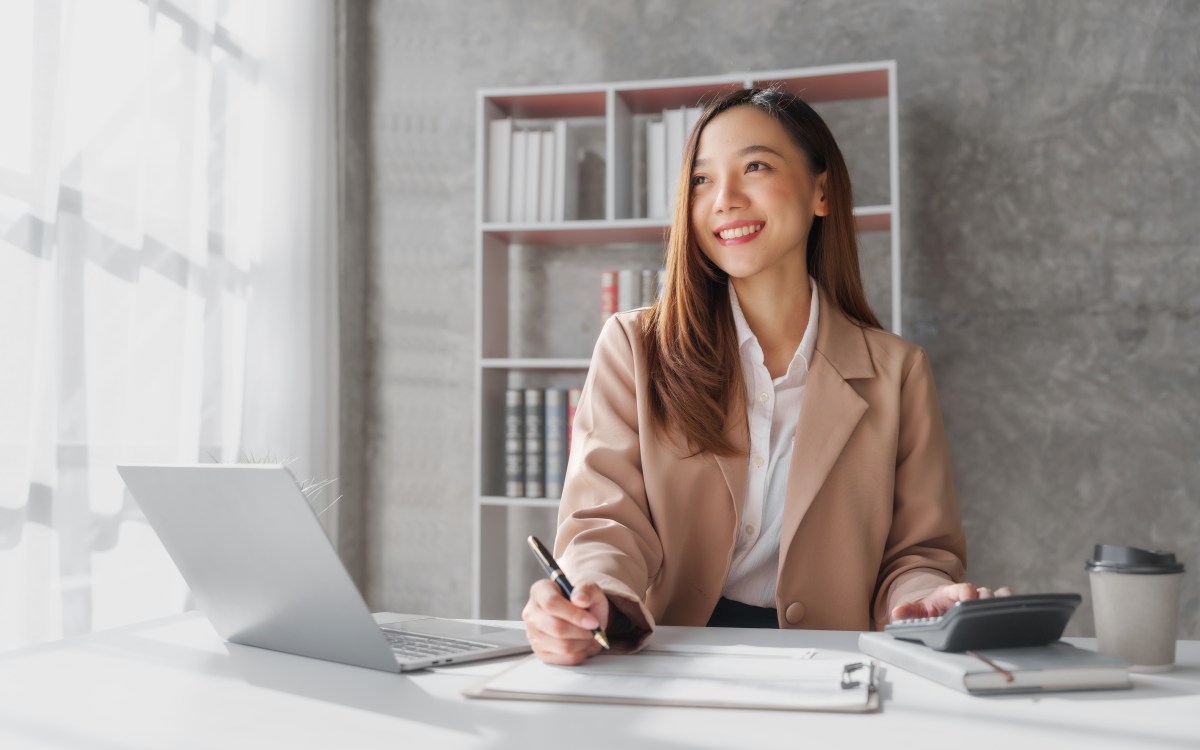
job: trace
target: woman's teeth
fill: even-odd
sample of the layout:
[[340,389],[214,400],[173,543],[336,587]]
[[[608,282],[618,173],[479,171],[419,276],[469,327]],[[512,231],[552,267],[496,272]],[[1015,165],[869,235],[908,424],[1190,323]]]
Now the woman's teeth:
[[761,224],[743,226],[738,228],[726,230],[719,232],[720,238],[727,240],[737,238],[756,233],[762,230],[763,225]]

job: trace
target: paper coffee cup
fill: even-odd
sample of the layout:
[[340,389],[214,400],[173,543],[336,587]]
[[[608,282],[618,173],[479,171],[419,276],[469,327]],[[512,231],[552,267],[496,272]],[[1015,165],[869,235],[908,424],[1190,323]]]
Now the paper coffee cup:
[[1097,544],[1092,559],[1087,562],[1091,586],[1098,652],[1130,660],[1133,664],[1131,671],[1160,672],[1169,670],[1174,663],[1180,592],[1184,569],[1173,553],[1115,545]]

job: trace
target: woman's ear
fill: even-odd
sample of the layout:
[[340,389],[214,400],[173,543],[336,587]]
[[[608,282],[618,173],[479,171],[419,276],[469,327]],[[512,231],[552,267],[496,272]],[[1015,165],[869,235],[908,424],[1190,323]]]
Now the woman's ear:
[[828,205],[826,198],[826,184],[827,172],[823,172],[816,176],[816,182],[813,197],[813,209],[814,216],[823,217],[827,216],[829,212]]

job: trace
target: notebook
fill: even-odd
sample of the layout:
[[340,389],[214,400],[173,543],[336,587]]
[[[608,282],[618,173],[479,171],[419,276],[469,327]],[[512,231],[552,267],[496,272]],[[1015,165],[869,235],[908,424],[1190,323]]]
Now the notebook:
[[377,625],[291,472],[282,465],[204,465],[116,467],[216,631],[229,642],[386,671],[399,672],[528,652],[532,651],[522,631],[417,615],[402,615]]
[[886,633],[870,632],[859,635],[859,648],[863,653],[952,688],[973,694],[990,694],[1131,688],[1129,662],[1076,647],[1061,641],[1041,646],[958,652],[936,651],[923,644],[897,639]]

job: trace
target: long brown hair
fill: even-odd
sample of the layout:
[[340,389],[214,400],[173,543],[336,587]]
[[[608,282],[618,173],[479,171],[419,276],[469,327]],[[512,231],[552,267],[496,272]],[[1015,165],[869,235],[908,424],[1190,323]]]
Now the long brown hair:
[[727,275],[707,258],[693,239],[690,217],[692,165],[696,157],[701,133],[712,119],[734,106],[755,106],[777,120],[806,157],[813,175],[826,173],[825,194],[828,216],[814,218],[807,241],[807,269],[826,297],[856,323],[865,327],[882,327],[866,300],[861,279],[851,186],[844,158],[824,120],[807,104],[795,95],[776,89],[744,89],[721,95],[706,106],[689,138],[677,183],[677,199],[667,245],[665,287],[644,321],[643,337],[648,359],[651,414],[658,427],[678,426],[691,451],[731,455],[737,452],[723,431],[730,406],[745,406],[737,397],[743,387],[735,326],[729,304]]

